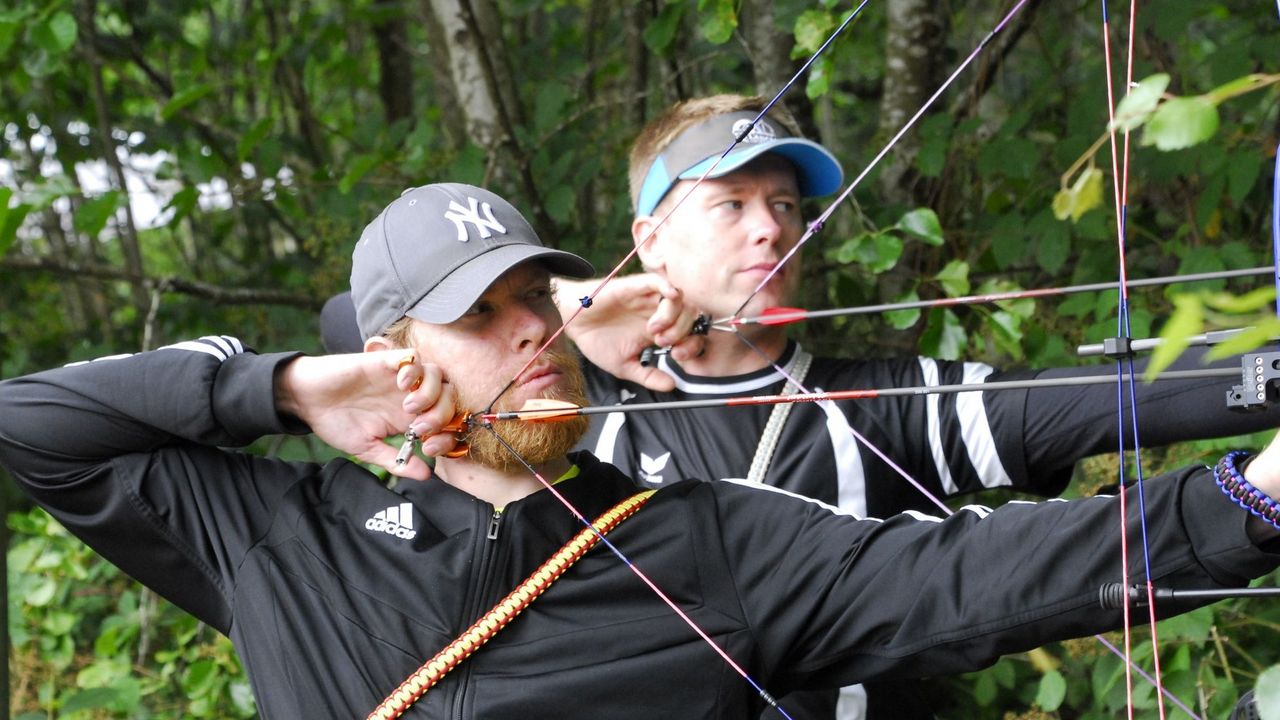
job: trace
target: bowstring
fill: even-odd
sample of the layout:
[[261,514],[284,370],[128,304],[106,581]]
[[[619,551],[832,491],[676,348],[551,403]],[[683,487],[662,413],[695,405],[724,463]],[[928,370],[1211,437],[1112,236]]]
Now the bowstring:
[[[811,223],[800,239],[768,273],[728,320],[738,338],[773,367],[780,375],[806,393],[812,392],[731,324],[812,236],[819,232],[837,208],[959,75],[1022,8],[1026,0],[1016,4],[941,86],[893,137],[846,189]],[[1138,440],[1137,404],[1134,383],[1136,374],[1131,354],[1127,366],[1138,497],[1153,649],[1155,676],[1149,675],[1133,662],[1131,648],[1131,622],[1128,602],[1123,608],[1125,647],[1123,654],[1100,635],[1094,636],[1124,660],[1129,717],[1133,714],[1132,671],[1136,670],[1156,687],[1161,719],[1166,718],[1164,698],[1167,694],[1177,706],[1193,718],[1199,717],[1164,688],[1160,669],[1154,605],[1154,587],[1151,582],[1141,456]],[[1114,98],[1110,58],[1109,23],[1105,4],[1102,0],[1108,104],[1116,202],[1119,251],[1119,334],[1127,338],[1131,330],[1128,308],[1127,273],[1125,259],[1125,218],[1127,210],[1128,168],[1130,132],[1125,129],[1123,175],[1118,166],[1114,135]],[[1127,509],[1124,475],[1124,409],[1123,382],[1126,369],[1124,359],[1118,359],[1117,402],[1119,417],[1120,492],[1121,534],[1124,586],[1128,587],[1128,544],[1126,527]],[[870,441],[850,427],[853,436],[949,516],[952,511]],[[1136,17],[1136,0],[1131,0],[1130,25],[1126,87],[1132,87]],[[1280,259],[1280,212],[1278,208],[1275,234],[1276,254]],[[1280,208],[1280,184],[1277,180],[1277,207]],[[1278,259],[1276,277],[1280,288],[1280,263]],[[1280,315],[1280,300],[1278,296],[1277,311]]]
[[[1132,352],[1117,357],[1118,493],[1120,497],[1122,571],[1124,587],[1129,587],[1128,525],[1125,448],[1125,407],[1124,378],[1129,377],[1129,422],[1131,426],[1141,545],[1148,609],[1148,624],[1152,645],[1153,665],[1157,690],[1163,690],[1155,606],[1154,587],[1152,582],[1148,530],[1146,519],[1144,482],[1136,391],[1133,385],[1136,375]],[[1117,318],[1117,336],[1130,339],[1132,333],[1127,276],[1127,226],[1131,131],[1127,124],[1123,130],[1123,150],[1117,151],[1115,132],[1115,101],[1110,40],[1110,21],[1105,0],[1101,0],[1109,125],[1108,132],[1111,151],[1116,222],[1119,283]],[[1123,613],[1126,661],[1126,687],[1129,719],[1134,716],[1132,676],[1128,669],[1132,666],[1132,620],[1129,604],[1125,602]],[[1137,0],[1130,0],[1130,7],[1125,88],[1128,93],[1134,86],[1133,72],[1135,55]],[[1161,720],[1166,717],[1163,692],[1157,692],[1158,708]],[[1122,152],[1122,161],[1117,156]]]
[[788,720],[793,720],[770,693],[747,673],[734,659],[675,602],[613,543],[607,537],[540,473],[528,462],[496,431],[491,422],[482,424],[502,446],[581,523],[593,532],[601,543],[606,547],[666,605],[708,645],[741,677],[752,687],[768,706]]
[[826,39],[821,45],[785,84],[743,128],[730,144],[700,176],[677,199],[625,256],[601,281],[593,291],[579,301],[579,305],[574,311],[494,397],[480,414],[488,414],[497,402],[537,360],[565,331],[568,326],[584,311],[589,308],[608,283],[613,280],[640,250],[737,146],[754,131],[757,124],[812,65],[861,13],[870,0],[862,0],[857,6]]

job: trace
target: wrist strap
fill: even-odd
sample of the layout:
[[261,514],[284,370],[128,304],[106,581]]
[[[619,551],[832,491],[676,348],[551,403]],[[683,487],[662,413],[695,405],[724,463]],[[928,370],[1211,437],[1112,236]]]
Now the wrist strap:
[[1248,482],[1240,471],[1252,456],[1248,453],[1241,451],[1233,451],[1223,456],[1214,467],[1213,472],[1216,483],[1235,503],[1248,510],[1254,515],[1264,519],[1275,528],[1280,529],[1280,504]]
[[525,580],[458,637],[412,674],[369,715],[366,720],[388,720],[399,717],[442,678],[500,631],[600,540],[601,535],[606,534],[641,508],[656,491],[646,490],[625,499],[603,514],[592,525],[593,529],[585,528],[564,545]]

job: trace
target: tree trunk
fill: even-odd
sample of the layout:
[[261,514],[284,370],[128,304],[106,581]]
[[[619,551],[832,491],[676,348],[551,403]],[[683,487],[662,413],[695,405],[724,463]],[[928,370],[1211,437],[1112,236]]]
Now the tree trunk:
[[[936,3],[925,0],[896,0],[885,5],[887,16],[884,88],[880,108],[880,125],[878,135],[886,141],[900,131],[904,124],[912,117],[935,90],[939,73],[935,62],[943,56],[945,22]],[[909,131],[880,165],[880,194],[886,203],[905,205],[914,204],[912,189],[915,180],[911,167],[919,149],[918,134]]]
[[[771,98],[779,92],[801,66],[802,62],[793,61],[790,56],[795,43],[793,34],[780,28],[775,18],[772,0],[744,0],[741,7],[739,25],[742,44],[751,63],[757,94]],[[780,101],[788,108],[799,124],[802,134],[810,138],[820,138],[820,133],[814,117],[814,107],[804,90],[806,79],[802,76]]]
[[449,75],[458,103],[458,108],[465,120],[466,132],[471,141],[492,152],[501,140],[502,129],[496,92],[489,82],[484,71],[485,63],[481,56],[481,38],[476,37],[464,13],[463,0],[428,0],[428,7],[442,30],[446,44]]
[[413,63],[408,48],[408,36],[405,13],[395,10],[399,3],[381,0],[375,6],[375,10],[386,14],[371,26],[378,51],[380,72],[379,77],[379,91],[387,124],[412,117],[414,104],[413,85]]
[[[130,274],[140,278],[145,277],[142,257],[128,193],[127,181],[112,134],[113,127],[107,102],[103,79],[102,64],[95,45],[95,38],[88,34],[82,46],[88,64],[95,115],[96,129],[101,146],[103,158],[109,170],[114,188],[120,191],[126,199],[123,205],[124,222],[117,225],[126,268]],[[96,3],[92,0],[87,0],[81,6],[80,27],[93,27],[96,14]],[[145,288],[139,283],[132,287],[133,298],[140,314],[144,312],[149,300]]]

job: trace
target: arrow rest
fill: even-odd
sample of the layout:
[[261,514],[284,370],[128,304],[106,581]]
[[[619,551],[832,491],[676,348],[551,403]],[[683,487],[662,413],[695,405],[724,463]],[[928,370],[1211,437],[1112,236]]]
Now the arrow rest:
[[1258,352],[1242,355],[1242,384],[1234,386],[1226,393],[1226,403],[1229,408],[1247,412],[1263,410],[1280,398],[1280,386],[1276,385],[1280,378],[1280,352]]

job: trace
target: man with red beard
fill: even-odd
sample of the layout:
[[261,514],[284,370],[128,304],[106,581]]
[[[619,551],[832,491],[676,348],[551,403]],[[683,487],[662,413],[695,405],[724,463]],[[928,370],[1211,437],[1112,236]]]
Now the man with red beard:
[[[582,381],[568,353],[537,354],[559,326],[549,273],[585,276],[592,268],[577,256],[544,247],[512,206],[479,187],[442,183],[408,190],[367,226],[353,255],[352,289],[365,352],[333,356],[257,355],[228,336],[211,337],[0,382],[0,461],[36,500],[111,561],[232,639],[247,669],[263,718],[381,717],[458,718],[741,718],[755,716],[776,695],[803,688],[831,688],[870,679],[951,673],[981,667],[1005,653],[1119,626],[1121,611],[1095,609],[1099,586],[1119,580],[1116,498],[967,509],[946,520],[905,514],[884,521],[859,519],[828,505],[755,483],[684,481],[653,492],[586,452],[569,453],[583,426],[550,422],[517,438],[516,423],[487,420],[485,411],[546,397],[580,401]],[[1191,468],[1149,482],[1145,497],[1155,583],[1172,588],[1235,587],[1280,566],[1280,446],[1255,456],[1229,455],[1215,469]],[[364,467],[341,458],[322,465],[250,456],[225,449],[271,433],[308,431],[362,461],[412,479],[390,487]],[[385,442],[409,429],[436,467]],[[591,517],[626,563],[591,543]],[[470,432],[458,438],[459,416]]]

